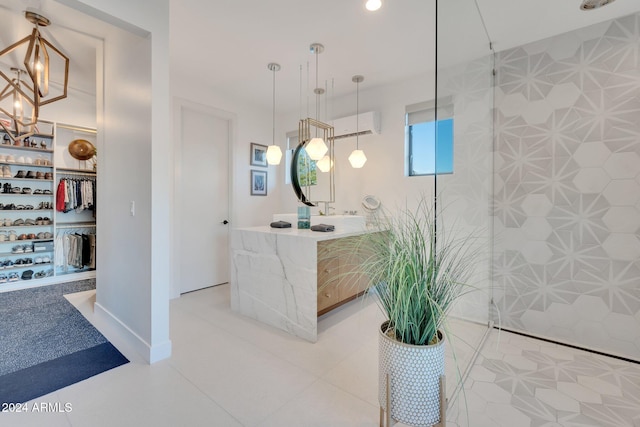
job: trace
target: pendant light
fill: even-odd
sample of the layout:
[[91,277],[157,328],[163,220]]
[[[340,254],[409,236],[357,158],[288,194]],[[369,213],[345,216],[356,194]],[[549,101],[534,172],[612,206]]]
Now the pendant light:
[[16,73],[16,77],[12,79],[0,93],[0,112],[11,118],[11,129],[7,129],[6,125],[2,121],[2,127],[11,138],[18,137],[23,138],[34,134],[36,122],[35,115],[35,109],[30,95],[34,92],[28,81],[23,81],[22,76],[27,73],[23,70],[12,67],[11,71]]
[[[328,148],[323,139],[317,136],[317,128],[316,131],[316,137],[312,138],[305,147],[305,149],[310,159],[317,161],[322,159],[328,151]],[[316,60],[316,87],[314,90],[316,97],[316,121],[318,121],[318,114],[320,105],[319,96],[324,93],[324,89],[318,86],[318,55],[324,51],[324,45],[317,43],[310,44],[310,51],[315,54]]]
[[[24,56],[23,63],[26,71],[24,71],[30,78],[32,85],[28,98],[34,110],[34,122],[38,119],[40,107],[67,97],[69,69],[69,58],[59,49],[42,36],[40,32],[40,27],[47,27],[50,23],[49,19],[35,12],[25,11],[25,18],[34,25],[31,34],[0,51],[0,62],[10,63],[13,58],[12,52],[22,48]],[[51,63],[62,68],[62,92],[56,96],[52,96],[49,91],[51,70]],[[12,83],[13,79],[0,70],[0,76],[16,90],[16,86]],[[25,91],[18,91],[23,98],[27,97]],[[0,93],[0,100],[2,100],[6,89]],[[16,117],[9,113],[11,119],[16,122]],[[19,133],[19,129],[11,129],[11,131]],[[59,57],[52,61],[52,56]],[[13,138],[11,132],[7,133]],[[3,123],[2,127],[6,129]]]
[[324,173],[329,172],[333,166],[334,165],[334,161],[327,155],[325,155],[322,159],[316,162],[316,165],[319,170]]
[[280,65],[276,63],[268,63],[268,69],[273,72],[273,101],[272,110],[273,114],[272,121],[272,144],[268,148],[266,154],[267,163],[271,165],[279,165],[282,157],[282,153],[281,149],[275,142],[275,101],[276,97],[275,80],[275,76],[276,72],[280,70]]
[[350,155],[348,159],[350,163],[353,168],[362,168],[366,162],[367,159],[363,151],[359,149],[359,85],[365,78],[361,75],[356,75],[352,77],[352,81],[356,84],[357,101],[356,106],[356,149]]

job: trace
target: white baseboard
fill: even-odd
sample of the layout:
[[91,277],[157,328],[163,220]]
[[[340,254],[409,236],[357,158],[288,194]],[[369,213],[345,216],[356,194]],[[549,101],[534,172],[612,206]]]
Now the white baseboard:
[[[102,333],[104,327],[108,329],[103,332],[111,342],[113,340],[109,335],[113,334],[126,345],[131,348],[149,364],[171,357],[171,341],[168,340],[160,344],[152,346],[109,311],[96,302],[94,305],[94,312],[96,317],[96,321],[102,326],[100,329]],[[114,341],[114,345],[119,346]]]

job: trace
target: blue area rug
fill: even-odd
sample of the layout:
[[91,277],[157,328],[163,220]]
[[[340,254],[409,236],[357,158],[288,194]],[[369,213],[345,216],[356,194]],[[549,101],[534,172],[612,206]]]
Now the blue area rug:
[[95,280],[80,281],[10,292],[0,293],[0,403],[23,403],[129,362],[115,347],[86,320],[78,310],[63,297],[67,294],[95,289]]

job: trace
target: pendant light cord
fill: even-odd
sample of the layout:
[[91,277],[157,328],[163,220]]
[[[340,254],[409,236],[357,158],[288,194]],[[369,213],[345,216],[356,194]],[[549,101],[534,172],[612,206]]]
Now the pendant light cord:
[[275,101],[276,93],[276,89],[275,87],[276,83],[275,76],[276,74],[276,70],[274,66],[273,73],[273,91],[272,120],[272,145],[275,145],[275,107],[276,103]]
[[359,81],[360,80],[356,81],[357,89],[357,99],[356,118],[356,149],[359,150]]

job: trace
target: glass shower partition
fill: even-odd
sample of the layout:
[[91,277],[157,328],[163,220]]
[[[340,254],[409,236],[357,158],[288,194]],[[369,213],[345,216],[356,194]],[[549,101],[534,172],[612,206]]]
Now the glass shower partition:
[[[451,237],[470,240],[479,255],[473,262],[473,272],[469,284],[476,289],[463,297],[453,309],[449,329],[450,344],[447,348],[454,363],[447,363],[447,386],[450,391],[449,418],[459,409],[464,412],[464,395],[459,392],[477,354],[490,330],[491,277],[492,219],[490,212],[493,182],[493,83],[494,57],[489,38],[475,0],[436,0],[436,87],[435,106],[436,140],[434,158],[445,166],[452,163],[452,170],[436,166],[434,185],[437,221]],[[445,146],[448,139],[452,140],[452,147]]]

